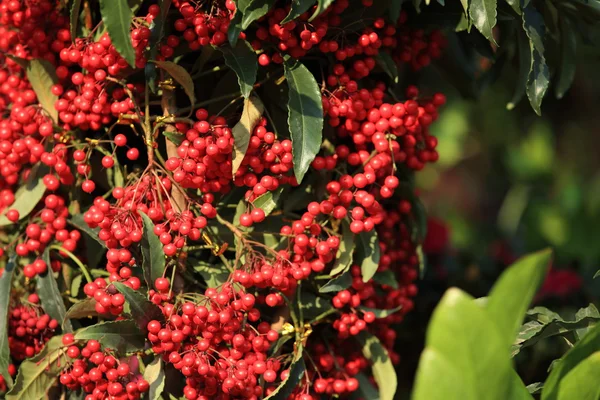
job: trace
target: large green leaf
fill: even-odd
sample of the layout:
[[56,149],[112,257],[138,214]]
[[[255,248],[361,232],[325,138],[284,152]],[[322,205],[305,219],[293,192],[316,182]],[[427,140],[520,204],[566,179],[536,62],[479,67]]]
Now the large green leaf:
[[141,242],[141,248],[143,259],[142,267],[144,272],[144,277],[149,288],[150,287],[154,287],[154,281],[158,278],[162,277],[164,273],[166,264],[163,246],[158,237],[154,232],[154,225],[151,219],[147,215],[142,212],[139,212],[142,218],[143,224],[143,234]]
[[[490,314],[467,294],[456,288],[451,288],[446,293],[435,310],[427,331],[426,347],[418,368],[413,400],[506,400],[510,389],[507,383],[511,378],[512,368],[504,333],[493,320]],[[515,292],[512,296],[519,296]]]
[[102,16],[102,20],[114,47],[117,51],[127,62],[130,66],[135,67],[135,53],[132,42],[130,32],[131,25],[133,18],[133,12],[126,0],[99,0],[100,10]]
[[246,30],[252,22],[256,21],[262,17],[274,6],[275,0],[246,0],[247,6],[243,10],[243,15],[241,23],[242,30]]
[[128,303],[131,316],[138,324],[138,325],[143,332],[146,332],[147,324],[152,320],[164,321],[164,315],[158,306],[151,302],[143,295],[138,291],[136,291],[129,287],[119,282],[112,282],[113,286],[120,292],[122,293]]
[[267,217],[277,206],[277,204],[283,191],[283,187],[279,187],[278,189],[272,192],[268,192],[256,198],[253,202],[254,207],[261,208],[264,212]]
[[548,270],[552,254],[550,250],[544,250],[523,257],[509,267],[501,276],[492,289],[486,304],[486,308],[492,318],[496,322],[498,329],[501,333],[507,350],[513,342],[521,325],[526,311],[539,287],[543,281]]
[[161,395],[164,389],[165,383],[165,376],[162,359],[160,356],[156,356],[154,360],[150,364],[146,365],[144,373],[144,379],[148,382],[150,386],[148,392],[148,400],[157,400],[162,399]]
[[222,264],[216,264],[214,265],[202,260],[203,261],[190,259],[189,262],[193,267],[194,271],[198,272],[202,277],[206,283],[209,288],[215,288],[220,286],[227,281],[230,275],[230,271]]
[[232,173],[234,177],[236,173],[239,169],[242,163],[248,148],[251,137],[254,129],[261,119],[264,111],[264,106],[260,99],[256,96],[251,96],[244,101],[244,105],[239,122],[232,128],[232,134],[234,138],[234,150],[232,156]]
[[596,400],[600,399],[600,386],[598,383],[598,378],[600,375],[600,351],[597,351],[591,355],[577,365],[561,380],[558,396],[558,400]]
[[144,349],[145,340],[145,336],[140,329],[137,322],[133,320],[121,320],[117,321],[103,322],[79,330],[75,335],[75,340],[96,340],[100,342],[103,347],[113,349],[119,352],[124,353],[139,351]]
[[43,275],[38,275],[37,280],[36,291],[39,296],[44,311],[52,318],[62,325],[64,332],[72,332],[72,327],[69,320],[65,321],[66,309],[59,289],[51,267],[49,253],[49,248],[47,247],[43,253],[42,258],[46,263],[48,267],[46,273]]
[[377,231],[373,230],[369,232],[361,232],[358,236],[358,247],[362,256],[361,269],[362,278],[364,282],[370,281],[377,271],[380,259],[380,249]]
[[330,273],[331,276],[333,276],[349,270],[352,264],[355,245],[355,234],[350,229],[350,225],[347,219],[343,219],[341,224],[342,230],[342,237],[339,248],[336,255],[334,265]]
[[507,110],[512,110],[520,101],[525,93],[526,88],[531,66],[531,60],[532,60],[530,47],[528,38],[524,31],[519,29],[517,32],[518,64],[518,76],[512,99],[507,105]]
[[36,355],[32,358],[25,360],[20,366],[19,371],[14,385],[10,391],[6,394],[6,400],[41,399],[48,398],[47,393],[51,386],[55,384],[58,376],[64,369],[68,359],[65,351],[59,350],[63,347],[62,340],[62,336],[54,336],[48,341],[39,354]]
[[558,99],[562,98],[571,85],[574,80],[577,60],[576,61],[577,47],[577,39],[576,32],[566,13],[559,16],[560,38],[560,67],[557,81],[555,87],[555,92]]
[[26,69],[27,77],[34,91],[41,106],[48,114],[54,122],[57,122],[58,112],[55,108],[55,103],[59,98],[51,92],[51,86],[59,82],[58,80],[54,66],[49,61],[42,59],[33,59],[29,61]]
[[0,216],[0,227],[14,224],[6,216],[6,211],[13,208],[19,212],[19,220],[27,217],[40,201],[45,193],[46,187],[43,182],[41,175],[38,168],[34,167],[26,183],[18,188],[15,194],[15,198],[14,202],[11,206],[6,208],[4,212]]
[[312,73],[302,64],[287,57],[284,63],[285,75],[289,87],[288,96],[288,123],[292,140],[292,147],[295,177],[300,184],[311,163],[319,151],[322,143],[323,113],[321,93],[318,85]]
[[584,360],[596,352],[600,351],[600,324],[598,324],[591,330],[579,341],[559,360],[554,363],[552,370],[544,385],[541,400],[555,400],[559,399],[559,394],[562,384],[563,378],[579,364]]
[[535,112],[541,116],[541,106],[543,98],[549,86],[549,69],[544,55],[545,51],[544,44],[545,27],[543,17],[531,4],[523,10],[522,16],[523,22],[523,27],[529,39],[531,62],[529,75],[526,87],[526,92],[531,105]]
[[319,289],[319,293],[338,292],[347,288],[352,285],[352,277],[349,270],[330,280]]
[[286,23],[294,20],[309,10],[316,2],[316,0],[292,0],[290,10],[287,16],[282,20],[280,24],[282,25]]
[[390,286],[395,289],[398,289],[399,285],[398,280],[392,270],[387,270],[381,271],[376,272],[372,280],[382,285],[386,285]]
[[496,0],[470,0],[469,15],[475,26],[488,40],[495,42],[493,35],[493,29],[496,24],[497,6]]
[[12,387],[12,378],[8,372],[8,367],[11,362],[10,359],[10,353],[8,339],[8,313],[10,304],[12,280],[16,263],[16,254],[13,247],[10,251],[8,260],[0,277],[0,373],[4,378],[8,385]]
[[236,73],[241,93],[245,98],[249,97],[255,83],[258,69],[257,55],[251,45],[246,40],[239,40],[234,47],[221,46],[219,49],[223,54],[225,63]]
[[377,337],[367,332],[362,331],[357,337],[362,346],[362,351],[365,358],[370,362],[373,375],[378,386],[380,400],[393,400],[397,389],[397,378],[395,369],[387,352]]
[[[98,315],[95,307],[96,303],[96,300],[92,298],[87,298],[73,304],[66,312],[65,319],[76,319],[92,317]],[[60,321],[61,323],[64,321]]]
[[270,394],[263,400],[285,400],[291,395],[305,373],[306,369],[303,359],[303,347],[301,343],[296,343],[296,353],[289,368],[289,373],[286,379],[282,381],[280,385]]
[[318,0],[316,9],[312,16],[309,18],[309,22],[313,21],[316,18],[324,12],[332,5],[335,0]]
[[179,83],[188,97],[192,106],[195,104],[196,98],[195,99],[194,84],[192,78],[186,69],[177,64],[173,62],[167,61],[154,61],[154,63],[164,70],[178,83]]

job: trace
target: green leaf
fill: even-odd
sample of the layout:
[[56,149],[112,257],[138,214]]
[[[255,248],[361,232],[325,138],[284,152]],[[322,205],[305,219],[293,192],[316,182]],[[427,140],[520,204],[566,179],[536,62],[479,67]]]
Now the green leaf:
[[287,57],[284,63],[285,75],[289,87],[288,110],[288,123],[292,140],[292,147],[295,177],[300,184],[311,163],[319,151],[322,143],[323,113],[321,93],[318,85],[312,73],[302,64]]
[[496,0],[470,0],[469,15],[475,26],[489,41],[495,43],[492,30],[496,24],[497,6]]
[[81,0],[73,0],[70,10],[70,28],[71,40],[74,41],[77,37],[77,26],[79,21],[80,15],[81,4]]
[[58,112],[55,107],[55,103],[59,98],[51,92],[51,87],[58,82],[58,80],[54,66],[48,61],[43,59],[33,59],[30,60],[26,69],[27,77],[32,87],[41,106],[55,123],[57,122],[58,116]]
[[[92,298],[87,298],[73,304],[66,312],[65,319],[77,319],[97,316],[98,314],[95,308],[96,300]],[[60,321],[61,323],[64,321]]]
[[361,251],[363,258],[361,264],[361,271],[363,282],[368,282],[375,274],[379,265],[380,257],[380,248],[376,230],[373,230],[369,232],[362,232],[358,235],[358,246]]
[[76,276],[72,279],[70,291],[70,295],[73,297],[77,297],[78,296],[82,281],[83,277],[83,275],[81,274]]
[[596,326],[591,330],[566,353],[561,359],[556,361],[544,385],[541,398],[543,400],[555,400],[559,399],[560,386],[562,386],[562,381],[568,373],[578,366],[577,365],[600,349],[600,324],[596,324]]
[[521,12],[521,7],[520,0],[506,0],[506,1],[513,9],[518,15],[521,15],[522,11]]
[[47,263],[47,272],[43,275],[38,275],[37,278],[36,291],[39,296],[43,310],[60,324],[65,321],[62,327],[64,332],[72,332],[72,327],[70,321],[65,320],[66,310],[63,300],[51,267],[49,252],[49,247],[46,247],[41,259]]
[[[229,42],[231,46],[236,46],[239,39],[239,36],[242,31],[242,27],[241,26],[243,15],[240,9],[238,8],[235,13],[235,14],[230,23],[227,34]],[[238,5],[239,8],[239,2]]]
[[150,287],[154,287],[154,281],[158,278],[162,277],[164,273],[166,264],[163,246],[158,237],[154,232],[154,224],[148,216],[142,212],[138,211],[142,218],[143,224],[143,234],[141,242],[141,248],[143,259],[142,267],[144,272],[144,277],[149,288]]
[[198,272],[202,277],[206,283],[209,288],[215,288],[220,286],[227,281],[230,275],[230,271],[222,264],[218,264],[214,265],[204,261],[190,260],[190,262],[193,266],[194,271]]
[[559,15],[560,43],[560,56],[561,62],[557,81],[555,87],[555,93],[557,98],[561,99],[572,84],[573,80],[574,80],[576,67],[577,41],[576,32],[566,14]]
[[241,117],[238,123],[233,127],[232,132],[234,139],[234,149],[232,157],[232,173],[235,180],[235,175],[241,165],[246,154],[253,131],[261,119],[264,111],[264,106],[260,99],[256,96],[251,96],[244,101],[244,105]]
[[283,191],[283,187],[280,187],[273,192],[268,192],[256,198],[253,203],[254,207],[262,209],[267,217],[277,206],[277,204]]
[[334,0],[318,0],[316,9],[312,16],[309,18],[309,22],[311,22],[316,18],[322,14],[324,12],[333,4]]
[[526,388],[530,394],[541,394],[543,387],[543,383],[539,382],[537,382],[526,386]]
[[280,25],[283,25],[289,22],[294,20],[306,12],[315,4],[316,0],[291,0],[291,6],[290,11],[286,17],[281,21]]
[[223,53],[225,64],[229,67],[236,73],[241,93],[245,98],[249,97],[255,83],[258,69],[257,55],[251,45],[246,40],[239,40],[234,47],[220,46],[219,50]]
[[399,311],[402,307],[400,306],[390,309],[377,309],[368,307],[360,306],[357,308],[363,312],[372,312],[375,316],[376,318],[380,319],[385,318]]
[[312,320],[325,312],[332,310],[333,306],[330,300],[322,296],[319,296],[311,292],[302,291],[300,301],[298,305],[301,309],[304,320]]
[[337,292],[346,289],[352,285],[352,276],[348,270],[339,276],[330,280],[318,290],[320,293]]
[[516,400],[534,400],[530,392],[521,379],[517,372],[512,368],[510,378],[512,382],[507,385],[509,390],[509,395],[508,393],[507,399]]
[[135,53],[132,42],[130,32],[131,25],[133,18],[133,13],[126,0],[99,0],[100,8],[100,12],[102,16],[102,20],[114,47],[117,51],[127,62],[131,67],[135,67]]
[[516,81],[515,91],[511,100],[506,106],[508,110],[512,110],[519,102],[525,93],[526,88],[532,61],[530,48],[528,38],[524,31],[517,29],[518,66],[519,64],[517,83]]
[[152,61],[159,67],[164,70],[178,83],[179,83],[188,97],[192,106],[195,104],[196,100],[194,90],[194,83],[190,75],[187,70],[173,62],[167,61]]
[[55,384],[57,378],[64,368],[68,359],[65,351],[59,350],[63,347],[62,340],[62,336],[54,336],[48,341],[39,354],[22,362],[14,385],[11,390],[7,393],[5,399],[8,400],[41,399],[48,398],[47,393],[51,386]]
[[597,351],[577,365],[561,380],[558,396],[558,400],[598,400],[600,397],[600,386],[598,383],[598,376],[600,376],[600,351]]
[[[512,368],[504,334],[486,310],[474,301],[472,297],[456,288],[451,288],[445,294],[435,310],[427,331],[426,348],[421,357],[417,373],[413,400],[506,400],[510,389],[506,383],[511,379]],[[512,296],[519,296],[515,292]]]
[[128,353],[143,350],[145,343],[145,336],[140,329],[137,323],[133,320],[121,320],[117,321],[103,322],[85,328],[78,331],[75,335],[76,340],[98,340],[104,348],[110,348],[122,353]]
[[296,348],[296,353],[292,362],[289,368],[289,373],[287,378],[281,382],[281,383],[271,394],[264,398],[264,400],[285,400],[290,396],[300,381],[306,370],[306,368],[303,359],[303,347],[301,343],[297,343]]
[[138,291],[136,291],[129,287],[119,282],[113,282],[112,284],[125,298],[129,306],[130,313],[133,319],[145,334],[148,323],[153,320],[157,320],[163,322],[165,318],[162,312],[158,306],[151,302],[143,295]]
[[519,329],[526,311],[534,296],[546,275],[552,255],[551,250],[547,249],[523,257],[511,265],[501,276],[492,289],[489,296],[485,307],[496,323],[505,343],[507,349],[512,344]]
[[148,400],[158,400],[163,399],[161,395],[164,389],[165,383],[165,376],[162,359],[160,356],[156,356],[154,360],[150,364],[146,365],[143,376],[144,378],[150,385],[148,392]]
[[398,72],[398,68],[395,62],[392,58],[389,53],[382,51],[376,56],[376,60],[378,64],[383,70],[392,80],[397,85],[399,77]]
[[596,279],[599,275],[600,277],[600,270],[596,271],[596,272],[593,277],[593,279]]
[[541,116],[541,103],[549,85],[549,68],[546,62],[544,54],[545,51],[543,42],[545,33],[544,21],[542,15],[530,5],[523,10],[522,19],[523,17],[523,27],[529,39],[531,59],[530,70],[526,88],[526,92],[531,105],[535,112]]
[[100,228],[98,227],[93,229],[88,226],[84,219],[83,214],[76,214],[71,217],[67,222],[75,227],[79,230],[86,233],[88,236],[97,242],[103,247],[106,248],[106,243],[98,237],[98,232],[99,234]]
[[17,255],[11,247],[8,260],[0,277],[0,373],[8,384],[9,388],[13,382],[12,378],[8,372],[8,367],[11,362],[10,357],[10,353],[8,339],[8,314],[10,303],[12,280],[13,275],[16,264],[16,259]]
[[359,382],[359,386],[358,391],[361,398],[371,400],[379,400],[379,393],[377,389],[372,385],[370,381],[364,373],[359,373],[354,376]]
[[364,356],[371,364],[371,369],[379,390],[379,400],[393,400],[397,387],[397,378],[395,369],[387,352],[380,342],[377,337],[367,332],[362,331],[356,336],[362,347],[362,352]]
[[402,5],[403,4],[405,0],[392,0],[390,1],[389,12],[389,16],[391,21],[395,24],[398,22],[401,13]]
[[343,219],[341,224],[342,234],[342,238],[340,242],[340,246],[337,252],[334,265],[330,273],[331,277],[337,274],[348,271],[352,265],[354,249],[355,249],[355,236],[350,229],[350,225],[347,219]]
[[274,6],[275,0],[249,0],[247,7],[243,11],[243,15],[241,23],[242,30],[246,30],[250,25],[253,22],[257,20],[266,15],[269,10]]
[[384,271],[377,271],[373,277],[373,281],[379,284],[383,285],[387,285],[397,290],[399,286],[398,284],[398,280],[392,270],[386,270]]
[[178,146],[182,143],[185,138],[185,137],[182,133],[178,132],[173,132],[165,130],[163,130],[162,133],[167,139]]
[[15,199],[13,204],[5,209],[5,210],[0,216],[0,226],[5,226],[14,224],[5,215],[9,209],[16,209],[19,213],[19,220],[26,218],[36,206],[42,198],[46,189],[41,176],[37,173],[37,169],[31,171],[30,176],[25,185],[20,186],[15,195]]

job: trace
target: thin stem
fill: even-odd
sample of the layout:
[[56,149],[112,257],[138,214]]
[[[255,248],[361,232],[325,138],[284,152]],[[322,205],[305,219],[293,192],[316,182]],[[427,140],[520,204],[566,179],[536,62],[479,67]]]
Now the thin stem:
[[87,269],[83,264],[74,254],[62,247],[58,245],[51,245],[48,249],[53,249],[63,253],[67,255],[70,259],[74,261],[81,270],[88,283],[92,283],[93,281],[92,277]]

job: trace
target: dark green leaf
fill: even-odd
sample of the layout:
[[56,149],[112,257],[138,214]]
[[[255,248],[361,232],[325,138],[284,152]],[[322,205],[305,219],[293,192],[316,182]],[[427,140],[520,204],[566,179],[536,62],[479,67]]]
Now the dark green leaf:
[[403,4],[405,0],[392,0],[390,1],[389,12],[389,16],[391,21],[395,24],[398,22]]
[[262,209],[267,217],[276,207],[282,192],[283,192],[283,187],[279,187],[278,189],[273,192],[268,192],[260,196],[254,200],[253,205],[254,207]]
[[67,222],[74,226],[79,230],[85,232],[89,237],[93,239],[105,248],[106,248],[106,243],[97,236],[101,228],[95,228],[93,229],[88,226],[84,219],[82,214],[76,214],[71,217]]
[[264,398],[264,400],[285,400],[290,396],[305,373],[306,369],[303,359],[303,347],[301,343],[297,343],[295,356],[289,368],[289,373],[287,378],[281,382],[281,383],[271,394]]
[[112,285],[121,293],[122,293],[128,303],[131,316],[143,332],[146,332],[148,323],[153,320],[164,321],[164,316],[159,307],[150,301],[138,291],[136,291],[129,287],[119,282],[113,282]]
[[312,73],[302,64],[287,57],[284,63],[285,75],[289,88],[288,111],[288,123],[292,140],[294,168],[295,177],[300,184],[311,163],[319,151],[322,143],[323,113],[321,93],[318,85]]
[[395,62],[392,58],[388,52],[382,51],[376,56],[376,60],[378,64],[384,71],[392,80],[394,84],[397,84],[399,77],[398,72],[398,68]]
[[162,359],[160,356],[156,356],[154,360],[150,364],[146,365],[144,373],[144,378],[150,385],[148,392],[148,400],[158,400],[163,399],[161,395],[164,389],[165,381],[165,376]]
[[492,30],[496,24],[497,6],[496,0],[470,0],[469,15],[475,26],[488,40],[495,43]]
[[243,30],[247,29],[251,23],[261,18],[274,6],[275,0],[249,0],[247,7],[243,11],[243,16],[241,25]]
[[103,322],[85,328],[78,331],[75,335],[75,340],[96,340],[100,342],[103,347],[113,349],[119,352],[124,353],[139,351],[144,349],[145,340],[145,336],[140,329],[137,323],[133,320],[120,320],[118,321]]
[[19,212],[19,220],[26,218],[31,212],[42,198],[45,192],[46,188],[43,182],[41,174],[37,173],[38,169],[33,169],[25,185],[20,186],[15,195],[15,199],[13,203],[10,207],[6,207],[5,211],[0,216],[0,226],[5,226],[14,224],[5,215],[7,210],[14,209]]
[[598,376],[600,376],[600,351],[597,351],[578,364],[567,374],[563,378],[560,383],[558,396],[558,400],[598,400],[600,397],[600,386],[598,383]]
[[345,289],[351,286],[352,282],[352,276],[348,270],[339,276],[330,280],[324,285],[319,289],[319,293],[337,292]]
[[300,302],[299,306],[302,312],[305,321],[314,319],[325,312],[331,310],[333,306],[330,300],[324,297],[313,294],[315,293],[303,291],[301,294]]
[[333,4],[334,0],[318,0],[317,7],[315,11],[311,17],[310,16],[309,22],[313,21],[316,18],[324,12]]
[[185,137],[182,133],[178,132],[173,132],[165,130],[161,131],[165,137],[170,141],[178,146],[182,143],[185,138]]
[[518,332],[527,309],[547,273],[552,255],[551,250],[544,250],[526,256],[513,263],[501,276],[492,289],[489,296],[485,307],[495,321],[507,348],[514,342],[515,336]]
[[12,280],[13,275],[16,264],[16,259],[17,255],[11,247],[8,260],[5,265],[0,278],[0,373],[8,384],[9,387],[12,386],[12,378],[8,372],[8,367],[11,362],[10,357],[10,353],[8,339],[8,314],[10,303]]
[[528,80],[531,66],[531,52],[527,36],[523,30],[517,29],[517,36],[518,60],[519,62],[518,77],[515,88],[515,91],[511,100],[507,105],[507,110],[512,110],[518,103],[524,95]]
[[[173,0],[158,0],[157,4],[160,9],[160,13],[158,17],[154,18],[150,26],[151,33],[149,47],[150,45],[149,60],[155,60],[157,57],[159,45],[163,38],[164,34],[164,28],[169,9]],[[156,90],[155,82],[157,77],[156,66],[154,63],[146,63],[145,70],[146,80],[148,83],[150,89],[154,94]]]
[[71,40],[74,41],[77,36],[77,26],[79,21],[80,15],[81,4],[81,0],[73,0],[70,11],[70,28]]
[[526,88],[526,92],[531,105],[535,112],[541,116],[541,106],[543,98],[549,86],[549,69],[545,57],[544,41],[545,29],[543,17],[532,5],[524,9],[522,14],[523,22],[523,27],[529,39],[531,59],[530,70]]
[[522,13],[521,8],[521,4],[520,0],[506,0],[507,3],[512,7],[515,12],[519,15]]
[[64,321],[63,328],[64,332],[72,332],[72,327],[70,321],[65,320],[66,310],[61,294],[51,268],[49,249],[47,246],[42,256],[43,261],[45,261],[48,267],[45,274],[37,276],[37,280],[36,291],[39,296],[43,310],[60,324]]
[[133,13],[126,0],[99,0],[100,10],[102,16],[102,20],[114,47],[117,51],[127,62],[131,67],[135,67],[135,53],[132,42],[130,32],[131,25],[133,18]]
[[33,59],[29,61],[26,71],[28,79],[32,87],[41,106],[55,123],[57,122],[58,112],[55,107],[55,103],[59,98],[51,92],[51,87],[58,82],[58,80],[54,66],[49,61],[41,59]]
[[362,331],[357,337],[362,346],[362,351],[364,356],[371,364],[371,369],[374,377],[379,389],[379,400],[393,400],[397,387],[397,378],[395,369],[387,352],[380,342],[377,337],[367,332]]
[[374,275],[377,271],[380,259],[380,248],[376,230],[373,230],[369,232],[362,232],[358,235],[358,247],[360,250],[362,255],[361,270],[362,278],[364,282],[368,282]]
[[395,275],[393,271],[389,270],[383,271],[377,271],[373,277],[373,281],[377,282],[379,284],[383,285],[387,285],[395,289],[398,289],[398,280]]
[[218,287],[227,281],[230,275],[229,270],[222,264],[218,264],[212,265],[205,261],[198,261],[194,260],[192,263],[194,271],[198,272],[202,277],[205,281],[208,287],[213,288]]
[[291,6],[290,11],[286,17],[282,20],[280,24],[283,25],[289,22],[294,20],[306,12],[315,4],[316,0],[291,0]]
[[257,56],[252,47],[246,40],[239,40],[234,48],[225,46],[219,47],[219,49],[223,54],[225,63],[236,73],[241,93],[246,98],[248,98],[253,89],[256,79],[258,68]]
[[559,16],[560,36],[560,45],[561,50],[560,55],[561,60],[558,78],[555,87],[555,92],[558,99],[562,98],[566,92],[571,86],[575,76],[576,63],[577,43],[576,31],[574,30],[568,17],[565,13]]
[[330,273],[331,277],[337,274],[348,271],[352,265],[354,249],[355,249],[355,235],[351,232],[349,223],[347,219],[343,219],[341,224],[342,230],[342,237],[339,248],[337,252],[334,265]]
[[234,150],[232,156],[232,173],[235,180],[235,175],[241,165],[246,154],[253,131],[256,126],[260,121],[264,110],[264,106],[260,99],[254,95],[245,100],[242,114],[238,123],[233,127],[232,132],[234,139]]
[[6,394],[5,400],[43,399],[48,398],[47,392],[53,384],[54,385],[59,375],[63,370],[67,362],[66,352],[58,350],[63,347],[62,340],[62,336],[54,336],[48,341],[39,354],[36,355],[32,358],[25,360],[20,366],[19,371],[14,385],[10,391]]
[[190,100],[192,106],[194,105],[196,100],[194,90],[194,83],[190,75],[187,70],[173,62],[167,61],[154,61],[154,63],[164,70],[178,83],[179,83]]
[[359,381],[359,386],[358,390],[360,398],[371,400],[379,400],[379,393],[377,389],[372,385],[370,381],[364,373],[360,373],[354,376]]
[[239,39],[239,36],[242,31],[241,25],[243,16],[242,12],[238,9],[236,11],[234,16],[230,23],[227,34],[228,36],[228,40],[231,46],[236,46]]
[[[98,315],[95,306],[97,301],[92,298],[86,298],[72,305],[66,312],[65,319],[76,319],[92,317]],[[58,321],[62,323],[64,321]]]
[[360,306],[357,308],[363,312],[372,312],[375,316],[377,319],[385,318],[399,311],[402,307],[400,306],[390,309],[377,309],[368,307]]
[[148,286],[149,287],[153,287],[155,279],[163,277],[165,269],[165,256],[163,246],[158,237],[154,232],[154,224],[148,216],[142,212],[139,212],[142,218],[143,224],[143,234],[141,242],[141,248],[143,259],[142,267],[144,271],[144,277]]

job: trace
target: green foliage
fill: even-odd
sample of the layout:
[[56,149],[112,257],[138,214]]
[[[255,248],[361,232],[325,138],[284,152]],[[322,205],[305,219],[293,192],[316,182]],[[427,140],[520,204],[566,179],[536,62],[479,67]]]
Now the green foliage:
[[121,353],[126,353],[144,350],[145,337],[136,321],[132,320],[120,320],[114,321],[102,322],[82,329],[76,332],[75,337],[76,340],[97,340],[105,348],[114,349]]
[[72,332],[72,327],[70,321],[65,320],[66,311],[60,290],[59,289],[51,267],[49,252],[49,248],[46,248],[41,258],[47,263],[47,270],[45,274],[37,276],[37,282],[36,289],[45,312],[52,318],[57,320],[62,325],[65,332]]
[[158,306],[146,299],[146,297],[139,292],[119,282],[113,282],[113,286],[124,295],[125,299],[129,306],[129,311],[133,319],[138,325],[143,332],[146,332],[148,323],[152,320],[164,321],[164,315]]
[[372,372],[379,389],[379,400],[393,400],[397,387],[397,379],[395,369],[387,352],[378,340],[376,336],[362,331],[357,337],[362,346],[362,352],[366,359],[370,361]]
[[379,264],[381,253],[376,230],[373,230],[369,232],[362,232],[357,236],[358,242],[359,254],[362,256],[361,267],[362,278],[364,282],[370,281],[377,271]]
[[155,280],[163,276],[165,269],[165,255],[163,250],[163,246],[158,237],[154,232],[154,224],[148,216],[142,212],[139,212],[142,218],[143,226],[143,233],[141,245],[143,260],[142,266],[144,273],[144,277],[149,287],[153,287]]
[[6,216],[6,211],[13,209],[19,211],[19,220],[23,219],[29,215],[42,198],[46,190],[46,186],[43,184],[41,169],[40,167],[34,167],[31,172],[28,180],[16,191],[14,203],[9,207],[5,208],[4,212],[0,216],[0,227],[13,224]]
[[0,361],[0,373],[4,378],[8,385],[12,387],[12,378],[8,371],[8,367],[10,363],[10,353],[8,339],[8,320],[7,316],[9,311],[10,301],[10,296],[12,281],[16,264],[16,253],[13,251],[8,259],[0,276]]
[[135,66],[135,53],[130,34],[130,29],[133,16],[133,12],[126,0],[99,0],[101,14],[103,22],[114,47],[130,66]]
[[223,54],[226,65],[230,67],[237,75],[241,93],[245,98],[249,97],[255,83],[258,69],[258,64],[255,52],[247,41],[243,40],[239,40],[234,45],[232,42],[232,47],[223,46],[218,48]]
[[55,103],[59,98],[50,91],[51,87],[58,82],[55,69],[49,61],[41,59],[33,59],[28,62],[26,69],[27,77],[37,97],[40,104],[44,110],[50,117],[53,121],[57,121],[58,113],[54,106]]

